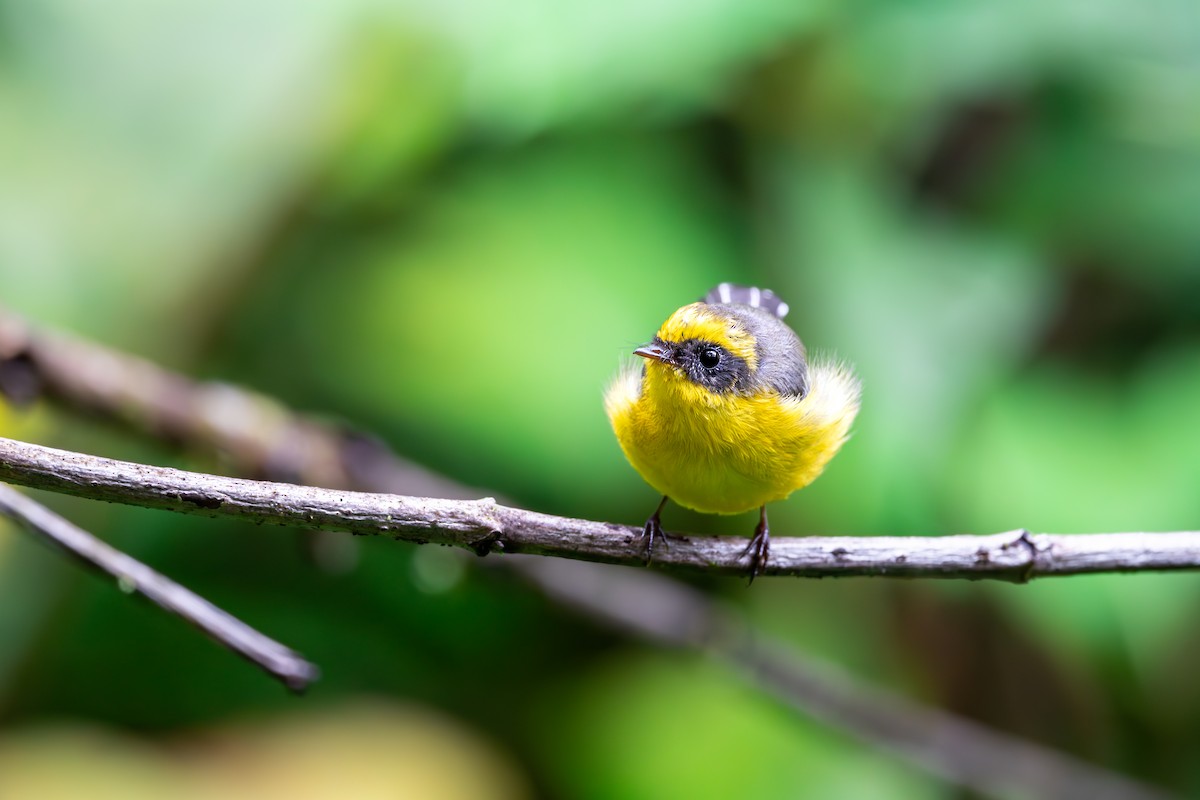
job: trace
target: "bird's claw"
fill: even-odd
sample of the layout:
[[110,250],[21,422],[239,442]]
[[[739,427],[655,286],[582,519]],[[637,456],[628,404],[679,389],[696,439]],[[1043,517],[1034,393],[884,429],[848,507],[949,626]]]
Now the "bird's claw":
[[749,585],[763,572],[769,559],[770,543],[768,526],[764,514],[755,530],[755,533],[749,544],[741,554],[741,558],[750,557],[750,566]]
[[648,566],[652,560],[654,546],[656,539],[661,540],[666,548],[670,548],[670,538],[663,529],[660,522],[660,516],[669,498],[664,495],[654,513],[650,516],[645,524],[641,538],[645,545],[645,565]]
[[649,565],[652,560],[654,548],[656,541],[661,541],[664,547],[670,550],[670,538],[662,527],[657,514],[647,520],[643,530],[642,540],[645,544],[645,564]]

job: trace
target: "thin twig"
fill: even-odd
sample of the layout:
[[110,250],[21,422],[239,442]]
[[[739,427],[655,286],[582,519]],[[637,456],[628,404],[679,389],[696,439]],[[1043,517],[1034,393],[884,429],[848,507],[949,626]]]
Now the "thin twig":
[[[274,399],[224,383],[196,381],[140,358],[58,333],[40,330],[0,307],[0,393],[25,402],[42,395],[69,408],[113,420],[153,436],[216,455],[241,475],[339,489],[465,499],[482,494],[400,458],[375,437],[295,414]],[[1143,533],[1056,536],[1015,531],[987,536],[919,537],[774,538],[767,573],[817,577],[884,575],[900,577],[988,578],[1020,582],[1034,577],[1095,572],[1194,569],[1200,567],[1200,533],[1147,534]],[[359,519],[352,530],[359,533],[388,533],[404,539],[467,545],[483,553],[492,548],[626,564],[641,563],[635,538],[641,529],[520,512],[486,503],[451,504],[446,530],[436,530],[439,520]],[[655,563],[662,567],[743,574],[748,565],[739,559],[744,543],[735,538],[689,537],[675,546],[658,550]],[[336,520],[294,519],[266,521],[348,530]],[[197,513],[209,511],[187,502],[155,505]],[[102,498],[151,505],[151,499]],[[439,501],[418,501],[440,514]]]
[[262,634],[203,598],[135,559],[105,543],[47,508],[8,486],[0,484],[0,514],[17,522],[32,534],[63,548],[89,565],[117,579],[123,591],[140,593],[164,609],[181,617],[221,644],[250,661],[281,681],[293,691],[302,691],[319,675],[317,667],[292,650]]
[[[383,534],[411,542],[456,545],[483,555],[495,551],[555,556],[604,563],[636,565],[644,561],[639,528],[543,514],[500,505],[492,499],[461,501],[354,492],[231,478],[107,459],[0,438],[0,480],[87,498],[208,516],[240,518],[259,523],[291,525],[362,534]],[[1105,572],[1192,569],[1200,567],[1200,532],[1054,535],[1016,531],[983,536],[901,537],[775,537],[766,574],[811,577],[873,576],[992,579],[1020,582],[1036,577]],[[682,536],[655,555],[658,567],[713,574],[745,574],[744,540],[723,536]]]

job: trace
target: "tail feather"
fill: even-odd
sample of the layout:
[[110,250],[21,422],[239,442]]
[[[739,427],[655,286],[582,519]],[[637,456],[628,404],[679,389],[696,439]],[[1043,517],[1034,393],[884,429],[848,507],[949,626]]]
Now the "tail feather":
[[729,283],[721,283],[708,292],[701,300],[709,304],[742,304],[761,308],[781,319],[785,317],[789,310],[789,306],[774,294],[772,290],[740,286]]

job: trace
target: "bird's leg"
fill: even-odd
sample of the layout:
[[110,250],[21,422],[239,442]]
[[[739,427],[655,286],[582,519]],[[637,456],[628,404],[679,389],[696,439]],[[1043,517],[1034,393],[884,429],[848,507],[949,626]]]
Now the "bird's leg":
[[765,505],[760,508],[760,520],[757,526],[753,537],[741,556],[743,558],[750,556],[750,582],[752,585],[754,579],[761,574],[768,561],[770,548],[769,529]]
[[664,496],[654,512],[647,521],[643,529],[642,539],[645,543],[646,551],[646,564],[651,563],[655,539],[661,539],[664,545],[669,549],[669,538],[660,525],[660,515],[668,500],[668,496]]

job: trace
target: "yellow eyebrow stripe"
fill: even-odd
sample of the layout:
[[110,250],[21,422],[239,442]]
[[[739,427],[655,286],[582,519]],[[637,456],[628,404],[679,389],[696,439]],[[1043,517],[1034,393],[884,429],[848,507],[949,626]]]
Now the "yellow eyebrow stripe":
[[737,320],[715,313],[711,306],[698,302],[680,308],[663,324],[658,333],[659,338],[668,342],[677,343],[697,339],[719,345],[746,362],[751,372],[757,370],[757,353],[754,338]]

